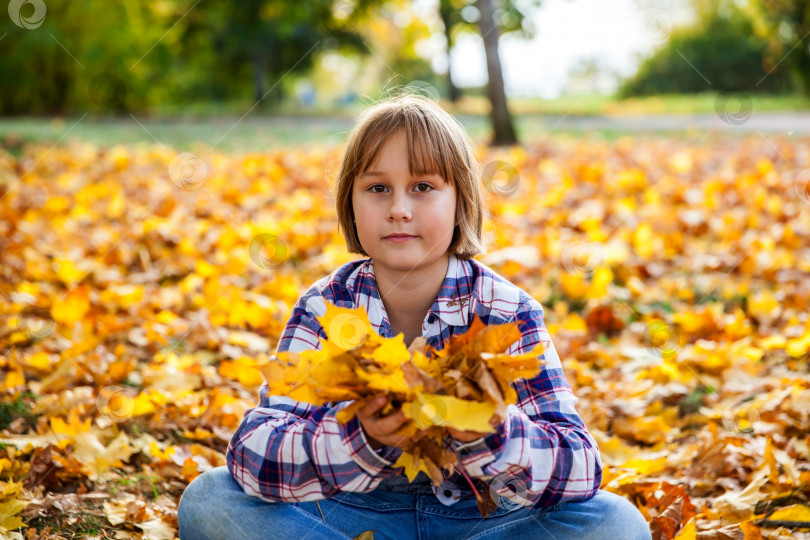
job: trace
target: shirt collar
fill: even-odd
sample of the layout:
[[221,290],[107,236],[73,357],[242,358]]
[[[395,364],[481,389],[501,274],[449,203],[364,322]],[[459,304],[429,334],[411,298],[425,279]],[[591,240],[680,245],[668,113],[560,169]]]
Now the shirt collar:
[[[471,284],[466,283],[470,280],[465,265],[469,262],[461,261],[454,255],[450,253],[447,273],[440,292],[429,312],[434,314],[447,324],[453,326],[469,326],[469,318],[470,296]],[[463,293],[465,287],[467,292]]]
[[[432,313],[448,325],[455,326],[468,326],[470,322],[469,308],[472,284],[468,283],[471,278],[466,266],[469,262],[459,260],[452,252],[449,256],[447,272],[440,291],[436,299],[428,312],[429,317]],[[365,305],[368,311],[371,303],[367,293],[370,289],[363,281],[367,278],[372,279],[376,288],[376,278],[374,274],[373,259],[369,258],[352,274],[347,282],[348,287],[354,289],[355,301],[356,306]],[[379,315],[380,320],[376,324],[381,324],[382,315],[372,308],[373,314],[369,312],[370,318]],[[359,286],[355,286],[355,282],[359,277],[360,281]],[[364,294],[367,298],[363,299]]]

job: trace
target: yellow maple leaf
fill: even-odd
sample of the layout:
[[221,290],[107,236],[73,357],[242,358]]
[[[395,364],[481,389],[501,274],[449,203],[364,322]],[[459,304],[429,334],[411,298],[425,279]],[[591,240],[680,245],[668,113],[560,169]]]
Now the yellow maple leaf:
[[92,419],[88,417],[85,421],[81,421],[73,409],[70,414],[67,422],[56,416],[50,418],[51,427],[55,433],[65,434],[69,436],[72,436],[89,431],[91,425]]
[[810,507],[803,504],[796,504],[779,509],[767,517],[768,520],[777,521],[792,521],[810,523]]
[[393,466],[394,468],[403,467],[404,472],[408,478],[409,482],[413,482],[413,481],[421,470],[426,474],[430,474],[424,461],[417,458],[412,454],[408,452],[402,452],[395,464]]
[[387,339],[381,342],[380,346],[375,349],[371,356],[374,360],[386,369],[391,371],[395,370],[399,370],[402,364],[410,359],[410,355],[404,342],[403,334],[399,334],[393,338]]
[[49,355],[45,352],[39,352],[25,359],[25,363],[30,366],[42,371],[46,371],[50,366],[51,361]]
[[84,317],[89,309],[89,290],[85,285],[72,290],[63,298],[60,297],[54,300],[51,312],[53,319],[66,325],[71,326]]
[[368,373],[361,370],[357,372],[358,377],[367,383],[368,388],[383,392],[400,393],[408,393],[409,387],[406,381],[403,372],[398,368],[389,372],[377,373]]
[[6,501],[0,502],[0,531],[5,532],[27,526],[17,514],[28,506],[29,502],[15,498],[13,498]]
[[489,402],[477,402],[464,400],[451,396],[431,394],[419,394],[410,406],[403,407],[404,415],[414,421],[415,425],[421,429],[427,429],[433,426],[451,427],[460,430],[483,432],[490,432],[494,429],[489,422],[496,410],[496,404]]
[[673,539],[674,540],[696,540],[697,534],[695,519],[693,518],[688,521]]
[[353,308],[338,307],[326,301],[326,313],[322,316],[316,317],[326,333],[329,341],[346,351],[353,350],[360,347],[368,340],[381,341],[371,325],[366,312],[363,307]]
[[263,379],[261,374],[256,368],[256,363],[253,359],[244,356],[231,361],[226,360],[220,363],[218,370],[219,374],[225,377],[236,380],[246,386],[257,386],[261,384]]

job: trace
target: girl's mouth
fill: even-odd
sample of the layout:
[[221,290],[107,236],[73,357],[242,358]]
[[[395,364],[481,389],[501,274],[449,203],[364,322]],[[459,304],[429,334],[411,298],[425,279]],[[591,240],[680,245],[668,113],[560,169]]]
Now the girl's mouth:
[[400,243],[417,238],[414,236],[388,236],[383,239],[396,243]]

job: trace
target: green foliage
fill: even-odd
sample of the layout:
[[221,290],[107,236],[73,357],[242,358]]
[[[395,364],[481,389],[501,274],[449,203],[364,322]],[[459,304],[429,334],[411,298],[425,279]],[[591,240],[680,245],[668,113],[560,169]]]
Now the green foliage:
[[[0,56],[0,114],[54,115],[85,112],[123,115],[131,111],[148,111],[152,105],[193,101],[245,100],[251,103],[265,96],[280,98],[292,75],[309,70],[319,50],[348,47],[363,51],[364,44],[356,31],[356,21],[374,0],[359,0],[348,18],[335,22],[332,0],[293,1],[247,0],[236,2],[221,0],[163,0],[159,2],[128,2],[48,0],[42,22],[25,29],[9,17],[0,17]],[[23,5],[22,20],[31,19],[34,1]]]
[[755,33],[768,42],[768,49],[766,56],[767,63],[783,65],[789,70],[798,87],[802,89],[805,95],[810,95],[810,49],[806,40],[810,27],[810,3],[806,0],[749,0],[747,11],[753,20]]
[[28,421],[34,421],[36,417],[31,411],[23,400],[23,396],[32,397],[32,394],[27,393],[19,395],[14,401],[8,401],[0,403],[0,430],[7,429],[15,418],[23,417]]
[[150,101],[158,99],[166,92],[166,87],[154,84],[156,77],[172,60],[167,41],[158,42],[163,30],[162,23],[168,20],[148,5],[140,2],[124,3],[89,0],[79,3],[62,0],[50,0],[45,4],[47,12],[40,26],[28,29],[19,27],[8,17],[0,18],[0,35],[6,34],[0,42],[0,54],[3,58],[0,68],[0,113],[57,114],[76,110],[121,112],[142,107]]
[[766,41],[754,34],[751,19],[733,3],[714,0],[704,9],[700,10],[698,21],[693,25],[675,30],[665,45],[642,63],[636,74],[619,89],[619,96],[623,98],[635,96],[682,92],[693,93],[710,91],[721,92],[758,91],[786,92],[791,89],[788,70],[780,66],[766,68]]

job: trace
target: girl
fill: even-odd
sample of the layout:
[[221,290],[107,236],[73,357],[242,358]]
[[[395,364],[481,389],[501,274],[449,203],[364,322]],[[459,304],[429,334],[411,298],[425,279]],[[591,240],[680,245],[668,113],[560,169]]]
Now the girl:
[[384,398],[369,404],[345,425],[336,421],[336,412],[350,402],[317,406],[270,394],[263,384],[258,406],[246,412],[227,449],[227,466],[206,471],[188,486],[177,509],[181,539],[224,538],[263,538],[316,539],[351,538],[373,529],[375,539],[535,538],[564,539],[650,539],[649,527],[640,512],[624,498],[599,489],[602,471],[598,447],[575,410],[576,401],[544,324],[542,306],[528,294],[471,257],[484,251],[481,237],[485,207],[478,166],[469,137],[459,122],[429,99],[402,94],[373,105],[360,116],[351,131],[336,181],[339,223],[349,251],[368,257],[346,264],[313,284],[294,306],[276,351],[316,349],[327,335],[315,317],[326,313],[326,302],[350,308],[364,307],[375,330],[386,338],[402,333],[407,344],[420,335],[439,350],[451,336],[466,332],[475,314],[488,325],[519,321],[522,337],[507,353],[520,354],[543,342],[545,364],[533,379],[514,381],[519,403],[508,407],[508,416],[492,434],[452,431],[446,442],[479,490],[487,490],[500,502],[489,518],[481,518],[471,486],[459,472],[447,476],[438,488],[422,472],[412,484],[392,465],[410,441],[395,435],[406,419],[401,411],[383,417]]

